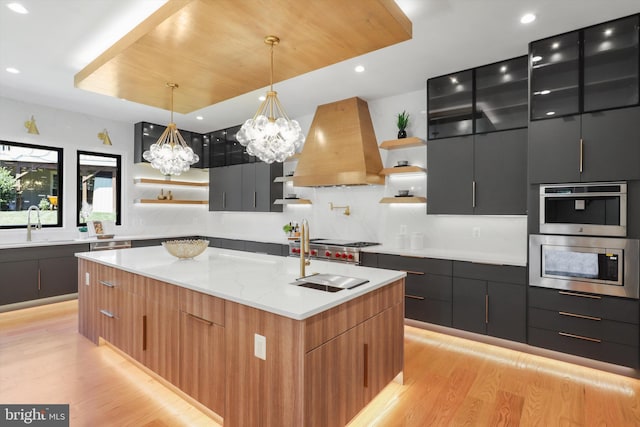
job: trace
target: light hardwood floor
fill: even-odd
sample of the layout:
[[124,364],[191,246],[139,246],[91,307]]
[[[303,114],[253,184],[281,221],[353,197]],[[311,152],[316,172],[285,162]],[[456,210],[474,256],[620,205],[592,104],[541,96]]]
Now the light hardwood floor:
[[[350,427],[397,426],[640,426],[640,380],[629,378],[406,326],[404,385],[392,383],[351,422]],[[204,414],[106,346],[96,346],[77,333],[77,300],[0,314],[0,403],[70,403],[71,426],[219,426]]]

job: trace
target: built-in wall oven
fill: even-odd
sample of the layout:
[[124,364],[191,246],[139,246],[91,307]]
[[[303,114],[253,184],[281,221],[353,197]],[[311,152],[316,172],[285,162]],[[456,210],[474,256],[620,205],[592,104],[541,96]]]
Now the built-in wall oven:
[[583,235],[588,236],[619,236],[623,237],[627,235],[627,182],[601,182],[599,183],[577,183],[544,185],[540,185],[540,233],[545,234]]
[[640,249],[640,240],[634,239],[548,235],[529,235],[529,255],[530,259],[529,278],[529,285],[639,299],[640,294],[640,275],[639,271]]

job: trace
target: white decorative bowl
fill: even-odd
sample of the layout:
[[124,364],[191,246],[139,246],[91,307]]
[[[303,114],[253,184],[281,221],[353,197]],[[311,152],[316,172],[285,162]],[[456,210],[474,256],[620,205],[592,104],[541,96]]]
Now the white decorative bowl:
[[193,258],[203,253],[209,244],[209,240],[175,240],[171,241],[162,242],[162,246],[172,255],[181,259],[188,259]]

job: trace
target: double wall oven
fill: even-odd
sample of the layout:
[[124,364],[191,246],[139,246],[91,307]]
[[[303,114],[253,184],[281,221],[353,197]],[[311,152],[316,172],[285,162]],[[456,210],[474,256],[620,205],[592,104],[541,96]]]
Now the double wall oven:
[[627,238],[627,185],[624,181],[607,183],[587,183],[548,185],[540,185],[540,234],[529,236],[529,285],[568,290],[639,299],[640,295],[640,240]]

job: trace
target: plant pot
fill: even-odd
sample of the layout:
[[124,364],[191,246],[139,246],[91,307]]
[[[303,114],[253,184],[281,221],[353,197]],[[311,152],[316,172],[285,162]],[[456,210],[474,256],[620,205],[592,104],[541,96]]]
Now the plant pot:
[[402,139],[407,137],[407,134],[405,130],[403,129],[398,131],[398,139]]

